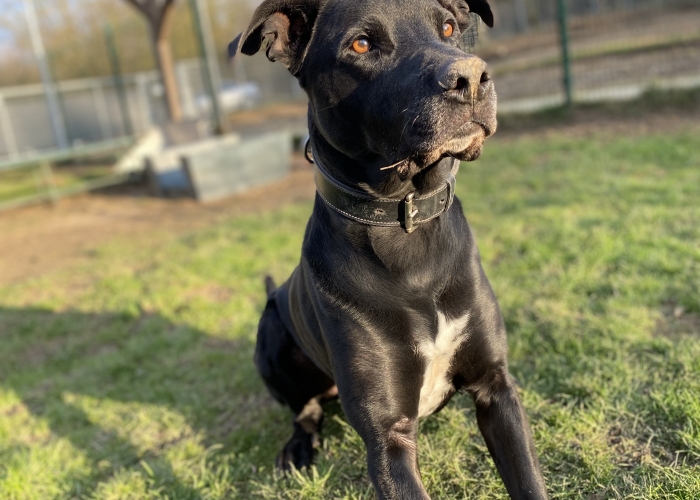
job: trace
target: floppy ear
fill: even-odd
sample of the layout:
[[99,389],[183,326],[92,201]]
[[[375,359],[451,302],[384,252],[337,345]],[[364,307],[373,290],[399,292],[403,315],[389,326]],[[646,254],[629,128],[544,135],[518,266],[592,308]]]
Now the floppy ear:
[[480,16],[486,25],[490,27],[493,27],[494,20],[492,12],[487,0],[467,0],[470,11]]
[[487,0],[458,0],[456,3],[456,16],[460,29],[464,30],[465,27],[469,26],[470,19],[469,12],[473,13],[479,16],[488,27],[493,27],[494,18],[490,7]]
[[234,57],[240,52],[247,55],[253,55],[259,51],[263,42],[267,42],[266,55],[270,61],[278,61],[287,67],[292,74],[296,75],[301,68],[306,47],[311,37],[312,30],[318,13],[320,0],[266,0],[256,10],[248,29],[229,44],[229,56]]

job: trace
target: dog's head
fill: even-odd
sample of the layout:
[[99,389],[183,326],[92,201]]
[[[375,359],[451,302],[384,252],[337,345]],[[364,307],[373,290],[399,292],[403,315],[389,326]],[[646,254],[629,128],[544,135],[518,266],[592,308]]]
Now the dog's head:
[[351,159],[376,171],[385,166],[410,159],[410,170],[415,173],[445,157],[473,160],[479,156],[483,142],[496,129],[496,95],[484,61],[457,48],[462,34],[476,20],[471,13],[478,15],[490,27],[494,22],[487,0],[265,0],[256,11],[248,30],[237,37],[229,47],[230,55],[255,53],[264,46],[268,59],[283,63],[296,78],[309,96],[311,123],[329,147]]

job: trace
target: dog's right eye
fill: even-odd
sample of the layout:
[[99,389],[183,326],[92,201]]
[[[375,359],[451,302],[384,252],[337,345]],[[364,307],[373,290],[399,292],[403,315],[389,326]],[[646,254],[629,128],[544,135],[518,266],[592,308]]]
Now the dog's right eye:
[[362,37],[355,40],[352,45],[352,49],[359,54],[364,54],[368,52],[371,48],[371,43],[366,37]]
[[450,22],[445,22],[442,27],[442,33],[445,38],[447,38],[451,37],[454,32],[454,27],[452,23]]

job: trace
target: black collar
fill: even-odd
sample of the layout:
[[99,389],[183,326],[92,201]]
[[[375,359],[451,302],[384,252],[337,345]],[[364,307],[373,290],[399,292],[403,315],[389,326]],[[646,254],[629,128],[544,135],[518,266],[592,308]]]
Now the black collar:
[[411,233],[417,225],[431,220],[439,216],[450,208],[454,198],[455,174],[460,162],[455,161],[455,166],[445,184],[437,190],[421,196],[417,196],[412,192],[402,199],[393,199],[377,198],[345,185],[334,179],[328,173],[318,162],[314,161],[316,167],[315,180],[317,192],[327,205],[337,212],[348,218],[364,224],[375,226],[402,226],[407,233]]

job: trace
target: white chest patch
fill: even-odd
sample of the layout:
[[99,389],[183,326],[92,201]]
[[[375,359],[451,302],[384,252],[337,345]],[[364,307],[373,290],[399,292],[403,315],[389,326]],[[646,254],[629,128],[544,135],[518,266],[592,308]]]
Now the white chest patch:
[[438,311],[438,332],[434,341],[427,340],[418,343],[418,351],[424,359],[426,364],[420,395],[418,417],[428,416],[441,404],[450,388],[452,382],[447,377],[447,373],[450,367],[453,356],[463,340],[465,329],[469,319],[468,313],[461,317],[448,321],[444,314]]

